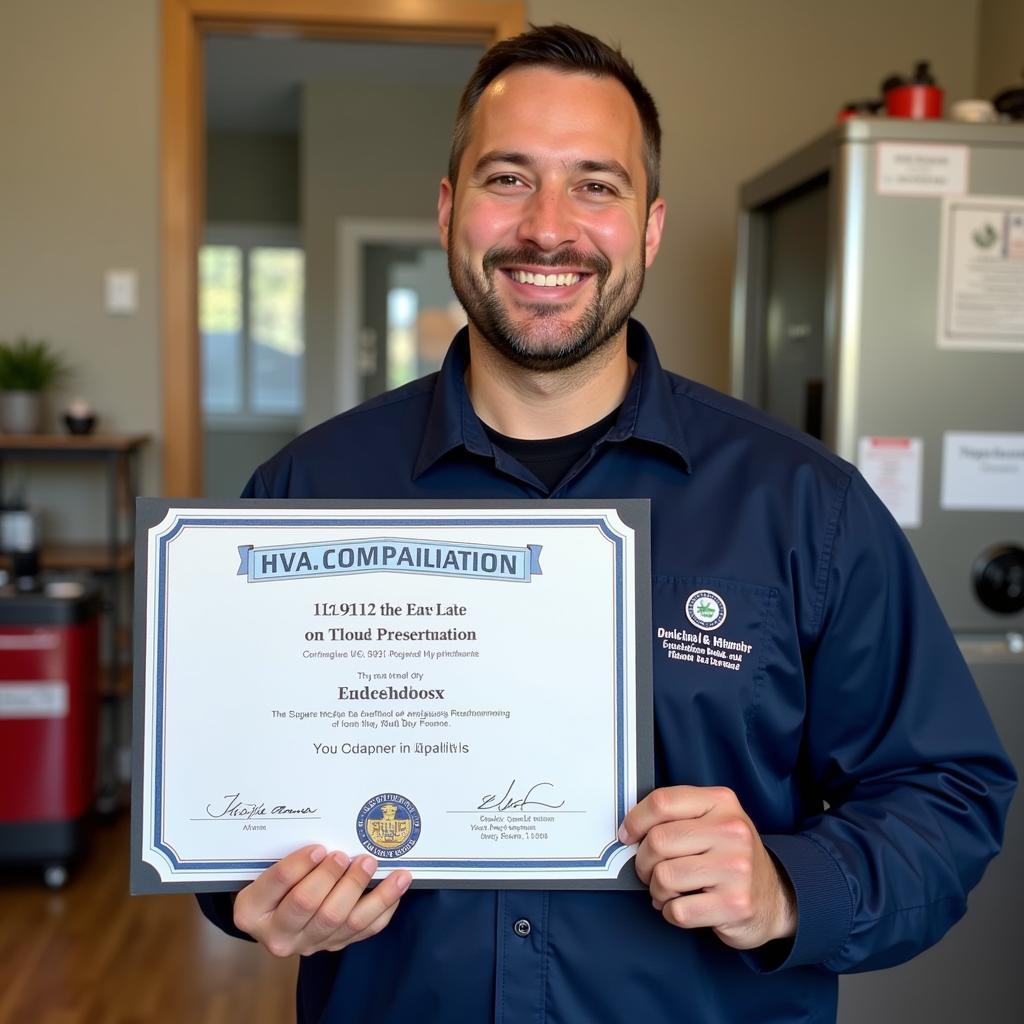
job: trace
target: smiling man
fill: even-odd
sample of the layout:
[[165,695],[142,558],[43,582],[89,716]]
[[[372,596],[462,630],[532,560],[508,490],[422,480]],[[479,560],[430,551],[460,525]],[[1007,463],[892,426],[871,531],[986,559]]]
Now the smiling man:
[[[621,378],[625,363],[624,328],[642,288],[644,272],[656,256],[664,215],[664,201],[644,191],[649,177],[643,162],[643,132],[637,109],[625,87],[617,79],[573,76],[541,66],[509,71],[480,95],[474,114],[475,130],[454,154],[449,178],[442,182],[438,214],[453,286],[473,325],[471,344],[482,339],[494,347],[499,359],[471,348],[471,357],[489,358],[489,371],[510,361],[515,367],[535,371],[570,370],[559,383],[604,374],[618,357],[615,375]],[[558,95],[560,99],[545,118],[536,117],[538,97]]]
[[[835,1020],[837,973],[896,964],[936,941],[963,912],[967,893],[997,849],[1015,780],[962,659],[899,529],[854,470],[816,443],[731,399],[661,370],[650,337],[630,316],[660,244],[666,211],[658,185],[660,130],[654,102],[622,55],[582,32],[562,26],[535,29],[488,51],[467,87],[458,113],[448,176],[441,184],[437,216],[453,285],[470,318],[438,372],[307,432],[255,473],[246,494],[263,498],[385,499],[646,497],[651,500],[656,789],[627,814],[619,836],[638,847],[636,870],[650,892],[408,891],[409,872],[397,871],[369,892],[374,859],[312,845],[287,856],[236,896],[200,897],[208,916],[229,932],[255,938],[276,955],[300,954],[298,1009],[300,1021],[617,1021],[784,1024]],[[700,634],[724,656],[700,662],[675,655]]]

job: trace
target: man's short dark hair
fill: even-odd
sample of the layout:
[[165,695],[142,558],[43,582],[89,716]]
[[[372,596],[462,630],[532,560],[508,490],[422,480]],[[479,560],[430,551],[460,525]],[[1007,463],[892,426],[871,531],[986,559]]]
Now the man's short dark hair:
[[531,26],[527,32],[495,44],[481,58],[461,97],[454,128],[447,175],[455,187],[460,161],[468,143],[474,110],[485,89],[501,74],[511,68],[537,66],[567,72],[614,78],[623,85],[633,100],[641,123],[643,139],[643,157],[647,181],[647,206],[659,195],[661,132],[657,109],[652,97],[637,75],[632,65],[620,52],[591,35],[567,25],[558,24],[545,26]]

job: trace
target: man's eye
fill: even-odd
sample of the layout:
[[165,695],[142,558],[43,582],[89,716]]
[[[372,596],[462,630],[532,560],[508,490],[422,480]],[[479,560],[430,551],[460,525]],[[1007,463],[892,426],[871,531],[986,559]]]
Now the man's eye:
[[494,176],[490,180],[490,184],[502,187],[514,187],[520,184],[521,180],[517,175],[511,174],[502,174]]
[[608,185],[602,182],[587,182],[582,186],[582,190],[585,194],[597,197],[610,196],[614,194],[614,190]]

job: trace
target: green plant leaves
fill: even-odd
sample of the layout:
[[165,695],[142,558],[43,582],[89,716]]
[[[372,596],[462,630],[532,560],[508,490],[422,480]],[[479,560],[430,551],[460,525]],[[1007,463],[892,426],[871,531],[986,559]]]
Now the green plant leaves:
[[21,336],[13,342],[0,342],[0,389],[11,391],[40,391],[50,386],[68,374],[69,368],[63,356],[53,350],[45,340]]

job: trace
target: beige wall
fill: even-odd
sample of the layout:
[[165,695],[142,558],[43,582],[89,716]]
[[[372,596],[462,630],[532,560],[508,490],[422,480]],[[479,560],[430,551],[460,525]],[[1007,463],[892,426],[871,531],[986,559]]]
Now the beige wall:
[[[744,179],[829,126],[839,103],[873,92],[882,76],[928,56],[952,100],[1010,83],[1019,73],[1020,0],[861,0],[857,4],[799,0],[643,0],[632,4],[575,0],[527,0],[528,17],[535,22],[570,21],[621,44],[642,72],[663,109],[666,133],[664,190],[670,207],[667,238],[639,311],[657,337],[667,365],[717,385],[725,386],[736,188]],[[0,49],[0,338],[22,331],[50,337],[77,365],[76,377],[56,399],[82,392],[95,402],[109,427],[120,430],[159,430],[158,221],[159,25],[157,0],[37,0],[3,5]],[[452,114],[425,102],[413,152],[432,183],[408,196],[392,189],[386,213],[430,216]],[[102,272],[109,267],[134,267],[140,272],[140,311],[130,318],[111,318],[102,309]],[[60,529],[72,534],[91,530],[82,512],[92,492],[86,490],[53,511]],[[310,245],[330,249],[333,224],[330,215],[311,228]],[[147,459],[146,486],[152,492],[158,484],[157,447]],[[326,411],[331,401],[322,389],[313,394],[314,408]],[[318,312],[318,330],[334,320],[330,306]],[[321,277],[310,284],[324,295],[334,284]]]
[[977,59],[976,96],[989,99],[1011,86],[1024,87],[1024,0],[983,0],[980,4]]
[[[158,374],[158,6],[155,0],[110,0],[82,3],[70,0],[4,3],[0,22],[0,339],[22,332],[47,338],[74,364],[74,375],[50,403],[57,410],[71,395],[84,394],[97,407],[104,428],[157,433],[160,422]],[[46,508],[49,532],[69,537],[95,536],[99,529],[99,473],[67,467],[59,473],[49,466],[33,465],[30,483]],[[134,316],[111,317],[103,309],[103,274],[107,268],[135,268],[139,273],[140,307]],[[158,484],[156,447],[147,458],[145,484],[152,493]],[[67,494],[72,500],[50,500],[50,494]]]
[[[335,260],[337,221],[344,216],[431,219],[436,216],[437,188],[446,166],[451,126],[460,90],[456,88],[374,84],[373,89],[333,81],[307,83],[303,97],[301,192],[307,270],[306,295],[306,333],[307,422],[316,423],[338,411],[335,401],[335,352],[337,268]],[[401,125],[401,130],[388,130],[389,125]]]

